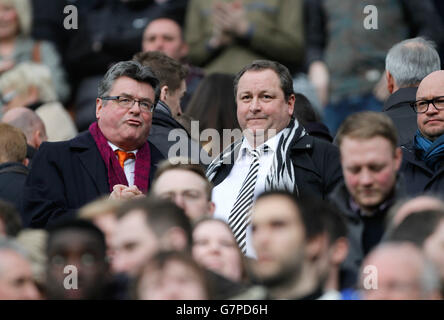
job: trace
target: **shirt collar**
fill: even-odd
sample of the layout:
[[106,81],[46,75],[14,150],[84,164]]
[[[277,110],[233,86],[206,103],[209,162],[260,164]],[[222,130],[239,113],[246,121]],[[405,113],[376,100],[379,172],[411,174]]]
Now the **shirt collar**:
[[[118,147],[113,144],[109,141],[108,142],[109,145],[112,149],[114,153],[116,150],[120,150],[122,149]],[[130,151],[128,151],[126,152],[137,154],[137,151],[139,150],[134,150]],[[123,149],[122,151],[124,151]]]
[[[278,147],[279,141],[283,133],[282,129],[279,133],[267,140],[264,144],[266,144],[268,148],[268,152],[271,153],[275,153]],[[241,145],[239,154],[237,159],[239,160],[240,158],[244,157],[247,153],[248,152],[253,150],[252,146],[250,144],[246,138],[244,137]]]

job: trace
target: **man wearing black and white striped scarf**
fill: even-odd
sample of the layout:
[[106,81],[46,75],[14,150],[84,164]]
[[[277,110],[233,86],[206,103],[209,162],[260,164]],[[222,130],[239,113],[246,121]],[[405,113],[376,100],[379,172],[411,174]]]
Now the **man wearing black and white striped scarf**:
[[215,186],[212,200],[217,204],[214,216],[228,222],[242,251],[249,256],[255,256],[250,241],[251,228],[250,223],[250,211],[255,198],[265,190],[284,189],[292,192],[299,196],[304,194],[325,198],[341,178],[341,173],[338,150],[335,146],[308,135],[303,127],[292,117],[295,99],[291,75],[286,67],[276,62],[263,60],[257,60],[239,72],[234,81],[234,88],[237,105],[237,117],[244,134],[243,138],[235,142],[220,154],[208,167],[207,176]]

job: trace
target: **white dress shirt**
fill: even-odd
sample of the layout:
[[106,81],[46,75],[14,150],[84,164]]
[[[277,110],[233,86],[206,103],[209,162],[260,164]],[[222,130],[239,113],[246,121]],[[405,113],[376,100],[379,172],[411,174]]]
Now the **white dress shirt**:
[[[134,185],[135,169],[135,159],[127,159],[124,163],[124,171],[126,178],[128,182],[128,186],[130,186]],[[112,148],[113,152],[114,152],[119,149],[122,150],[110,142],[108,141],[109,146]],[[138,150],[135,150],[131,151],[126,151],[132,153],[136,155]],[[115,155],[117,160],[118,159],[118,155]]]
[[[244,138],[237,158],[228,176],[219,184],[213,188],[212,196],[212,200],[215,204],[215,210],[214,217],[228,222],[230,213],[240,190],[243,182],[248,174],[249,168],[253,160],[251,153],[246,150],[253,150],[246,138]],[[268,152],[260,155],[259,162],[259,167],[257,179],[253,199],[256,199],[258,195],[265,191],[265,185],[266,177],[271,167],[274,155],[278,146],[278,142],[282,134],[282,131],[265,142],[268,147]],[[246,229],[246,255],[255,259],[255,253],[251,241],[251,224]]]

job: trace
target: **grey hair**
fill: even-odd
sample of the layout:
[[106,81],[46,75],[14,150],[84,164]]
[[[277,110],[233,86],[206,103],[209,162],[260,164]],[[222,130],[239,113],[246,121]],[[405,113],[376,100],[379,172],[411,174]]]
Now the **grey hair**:
[[110,68],[105,75],[100,83],[98,87],[98,97],[103,97],[108,95],[114,83],[118,78],[123,77],[128,77],[139,82],[143,82],[148,84],[154,89],[155,93],[155,98],[154,105],[156,105],[159,99],[160,95],[160,88],[159,81],[150,67],[141,65],[140,63],[135,61],[130,60],[128,61],[122,61],[117,63]]
[[275,61],[265,60],[255,60],[250,64],[246,66],[239,72],[237,74],[234,80],[234,94],[235,98],[237,97],[238,83],[241,77],[248,71],[260,71],[269,69],[274,71],[276,73],[280,80],[281,89],[283,90],[285,101],[289,102],[288,101],[291,95],[294,94],[293,85],[293,80],[288,68],[281,64]]
[[0,237],[0,252],[5,250],[6,251],[12,251],[18,254],[26,259],[28,259],[28,253],[26,249],[15,240],[11,238],[5,237]]
[[386,69],[393,77],[396,83],[400,87],[406,87],[413,86],[420,83],[428,74],[441,69],[441,64],[439,55],[435,48],[436,46],[434,42],[421,37],[415,37],[417,38],[408,39],[395,44],[389,51],[386,57]]

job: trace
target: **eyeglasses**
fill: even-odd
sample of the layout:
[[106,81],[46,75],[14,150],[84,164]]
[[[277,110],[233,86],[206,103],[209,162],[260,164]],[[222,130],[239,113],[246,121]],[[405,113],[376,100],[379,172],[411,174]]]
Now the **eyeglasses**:
[[119,106],[128,109],[132,108],[134,106],[135,102],[137,102],[142,112],[153,112],[155,107],[155,105],[151,102],[147,100],[137,100],[133,98],[124,96],[110,96],[108,97],[100,97],[100,99],[105,100],[112,100],[116,101]]
[[444,96],[440,96],[432,99],[426,100],[428,99],[422,100],[418,100],[410,104],[414,111],[419,114],[428,112],[429,106],[431,104],[432,104],[436,110],[443,110],[444,108]]

